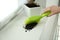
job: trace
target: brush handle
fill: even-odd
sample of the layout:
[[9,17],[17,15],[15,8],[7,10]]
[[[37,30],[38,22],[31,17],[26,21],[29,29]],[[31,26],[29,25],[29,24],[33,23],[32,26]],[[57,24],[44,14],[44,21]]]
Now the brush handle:
[[49,15],[51,12],[52,11],[47,11],[45,12],[39,16],[32,16],[27,19],[26,18],[25,24],[28,24],[33,22],[37,22],[37,24],[40,20],[42,18]]
[[48,14],[52,14],[51,13],[50,9],[49,11],[47,11],[43,13],[38,17],[37,22],[38,22],[44,17],[50,15]]
[[51,11],[49,11],[51,10],[47,11],[41,14],[40,17],[42,17],[42,18],[49,15],[50,13],[51,15]]

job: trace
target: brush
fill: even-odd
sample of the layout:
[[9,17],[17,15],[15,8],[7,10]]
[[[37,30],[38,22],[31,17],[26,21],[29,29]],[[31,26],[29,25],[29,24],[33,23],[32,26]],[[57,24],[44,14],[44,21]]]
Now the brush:
[[50,9],[49,11],[47,11],[38,16],[34,16],[28,17],[25,21],[25,27],[23,27],[27,30],[32,30],[38,23],[43,17],[47,16],[51,13]]

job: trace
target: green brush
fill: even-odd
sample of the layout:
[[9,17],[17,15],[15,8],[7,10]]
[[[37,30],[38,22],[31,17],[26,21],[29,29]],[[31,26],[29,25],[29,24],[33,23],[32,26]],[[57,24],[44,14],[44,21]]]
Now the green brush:
[[33,25],[34,27],[37,23],[38,25],[38,23],[43,17],[47,16],[51,13],[50,9],[49,11],[47,11],[38,16],[32,16],[26,19],[25,21],[25,25],[26,25],[25,29],[29,30],[33,28]]

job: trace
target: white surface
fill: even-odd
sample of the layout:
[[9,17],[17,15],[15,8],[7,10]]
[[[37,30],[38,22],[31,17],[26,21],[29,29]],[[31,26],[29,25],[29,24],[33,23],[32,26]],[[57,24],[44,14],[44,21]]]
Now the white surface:
[[13,14],[14,10],[15,12],[18,7],[18,0],[0,0],[0,28],[6,24],[14,15],[16,15],[14,12]]
[[[37,27],[32,30],[32,31],[26,33],[24,30],[22,26],[23,26],[23,21],[24,21],[25,17],[24,15],[23,16],[22,15],[21,16],[20,15],[14,19],[13,21],[10,23],[2,31],[0,31],[0,40],[40,40],[41,37],[42,37],[42,40],[50,40],[50,38],[51,36],[50,35],[51,35],[51,33],[53,30],[51,30],[51,27],[52,29],[55,29],[53,28],[53,23],[55,23],[56,20],[55,20],[55,17],[49,18],[48,22],[46,23],[47,20],[44,19],[44,20],[43,20],[37,25]],[[50,19],[52,19],[50,23]],[[45,23],[46,23],[46,26],[45,26]],[[22,18],[20,19],[20,18]],[[43,29],[45,29],[43,30]],[[43,33],[42,32],[43,31]],[[42,35],[44,35],[42,36]],[[55,21],[54,21],[55,20]]]
[[57,5],[58,7],[59,1],[60,0],[46,0],[46,7],[48,7],[53,5]]
[[18,8],[18,1],[16,0],[0,0],[0,22],[10,15],[10,14]]
[[60,25],[58,25],[59,30],[58,33],[59,31],[58,36],[58,40],[60,40]]
[[58,21],[58,25],[60,25],[60,12],[59,14]]
[[[58,15],[53,15],[55,16],[52,16],[48,18],[46,23],[45,26],[45,27],[42,34],[41,35],[41,39],[39,40],[53,40],[53,36],[55,29],[57,25],[58,17]],[[48,7],[54,5],[58,5],[59,0],[46,0],[46,7]],[[45,34],[44,35],[44,33],[45,33]]]
[[27,2],[27,0],[18,0],[18,5],[21,6],[22,4],[26,4]]
[[23,14],[25,13],[21,14],[17,17],[11,22],[1,31],[0,32],[0,40],[39,40],[40,38],[41,32],[42,34],[43,27],[45,27],[46,19],[47,18],[43,18],[39,24],[32,30],[29,32],[30,31],[26,32],[25,31],[24,27],[23,29],[24,24],[23,26],[24,22],[24,20],[25,20],[27,16],[26,16]]

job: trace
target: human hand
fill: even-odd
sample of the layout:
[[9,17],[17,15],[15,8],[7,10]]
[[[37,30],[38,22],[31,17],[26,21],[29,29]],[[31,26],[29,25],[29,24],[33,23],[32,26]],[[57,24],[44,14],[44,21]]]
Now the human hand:
[[60,12],[60,7],[53,5],[53,6],[46,8],[45,11],[51,10],[51,14],[47,16],[51,16]]

